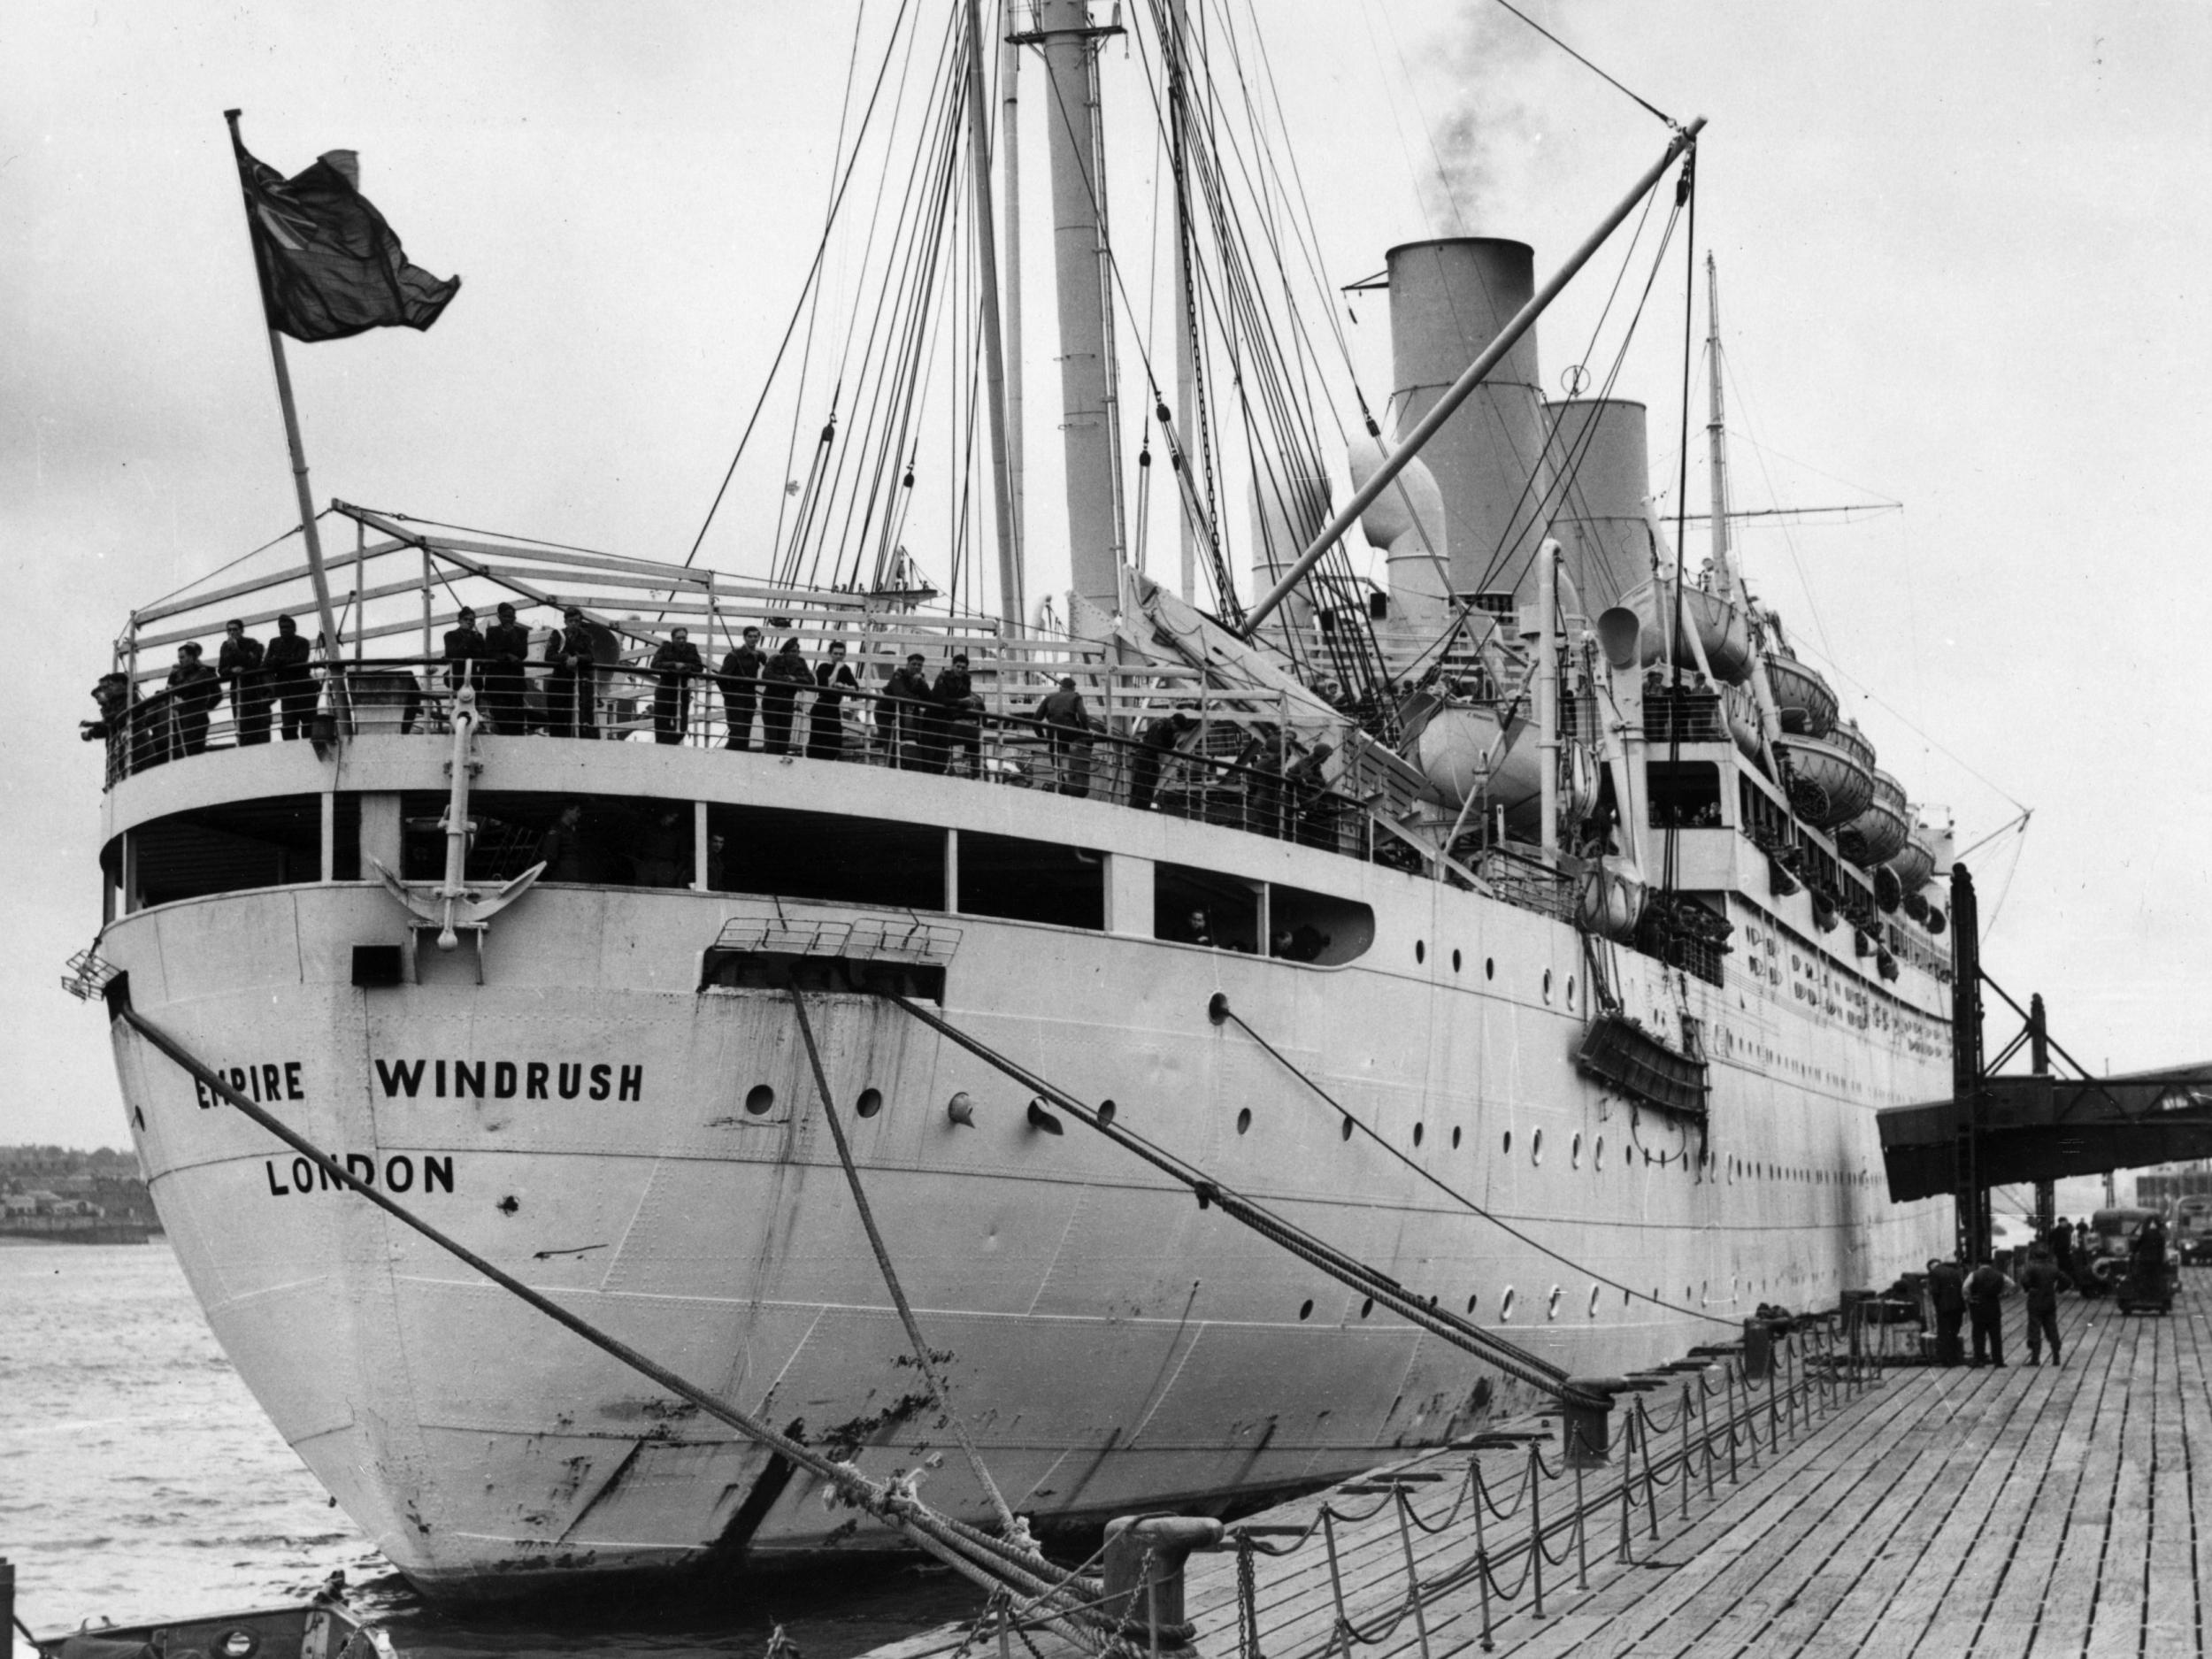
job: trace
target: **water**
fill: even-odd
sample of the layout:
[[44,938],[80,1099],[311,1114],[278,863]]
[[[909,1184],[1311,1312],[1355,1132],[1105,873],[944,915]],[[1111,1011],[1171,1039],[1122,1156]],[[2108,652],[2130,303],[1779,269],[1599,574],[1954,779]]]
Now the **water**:
[[18,1617],[40,1635],[104,1617],[122,1624],[296,1600],[339,1569],[355,1587],[355,1607],[388,1632],[403,1659],[500,1659],[549,1653],[589,1659],[686,1659],[690,1655],[760,1655],[777,1622],[809,1659],[839,1659],[975,1610],[980,1599],[965,1583],[938,1569],[898,1565],[643,1599],[603,1595],[557,1606],[449,1612],[425,1606],[329,1500],[265,1418],[215,1342],[170,1250],[161,1240],[146,1247],[0,1246],[0,1554],[16,1565]]

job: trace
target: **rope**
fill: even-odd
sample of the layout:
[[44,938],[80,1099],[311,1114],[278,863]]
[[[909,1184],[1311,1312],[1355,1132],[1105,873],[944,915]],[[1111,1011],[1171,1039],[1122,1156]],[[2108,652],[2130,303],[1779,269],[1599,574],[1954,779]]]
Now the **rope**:
[[[702,1388],[588,1322],[442,1232],[379,1190],[364,1185],[321,1149],[257,1104],[127,1002],[113,1010],[113,1017],[128,1025],[203,1086],[306,1158],[341,1189],[354,1192],[501,1287],[645,1377],[831,1486],[841,1499],[904,1533],[912,1542],[987,1590],[1009,1586],[1036,1595],[1057,1594],[1048,1576],[1060,1571],[1033,1551],[1025,1552],[928,1509],[908,1485],[883,1485]],[[1051,1628],[1087,1654],[1099,1651],[1097,1636],[1054,1614],[1046,1619]]]
[[1496,0],[1502,7],[1633,102],[1672,129],[1679,130],[1679,123],[1651,104],[1511,4],[1509,0]]
[[1607,1278],[1540,1242],[1481,1206],[1417,1164],[1357,1118],[1244,1020],[1221,995],[1212,1005],[1224,1018],[1235,1023],[1281,1064],[1341,1116],[1348,1125],[1359,1131],[1417,1176],[1456,1202],[1541,1254],[1600,1283],[1670,1311],[1689,1315],[1732,1330],[1738,1328],[1737,1322],[1668,1302]]
[[1203,1207],[1212,1206],[1325,1273],[1398,1312],[1402,1317],[1551,1397],[1594,1409],[1607,1404],[1602,1396],[1590,1395],[1571,1385],[1563,1370],[1417,1296],[1395,1280],[1276,1216],[1114,1121],[1104,1120],[1088,1106],[943,1019],[893,991],[877,990],[879,995],[948,1038],[1192,1190]]
[[826,1119],[870,1246],[907,1334],[918,1366],[998,1517],[1003,1536],[1024,1548],[1034,1548],[1026,1527],[1012,1512],[954,1407],[902,1285],[872,1213],[839,1116],[802,993],[795,983],[789,993]]

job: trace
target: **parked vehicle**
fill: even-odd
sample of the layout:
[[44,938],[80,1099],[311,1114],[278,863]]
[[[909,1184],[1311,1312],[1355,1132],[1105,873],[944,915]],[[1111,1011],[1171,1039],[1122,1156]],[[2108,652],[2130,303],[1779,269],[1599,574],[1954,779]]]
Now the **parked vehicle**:
[[2170,1232],[2170,1251],[2181,1265],[2212,1265],[2212,1197],[2193,1194],[2176,1200]]

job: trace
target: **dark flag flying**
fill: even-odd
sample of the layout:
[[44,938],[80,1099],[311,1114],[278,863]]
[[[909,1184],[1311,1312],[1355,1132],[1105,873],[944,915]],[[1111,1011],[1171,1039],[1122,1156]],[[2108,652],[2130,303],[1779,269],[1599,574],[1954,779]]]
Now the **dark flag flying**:
[[407,261],[397,235],[359,191],[357,157],[352,151],[331,151],[289,180],[238,146],[236,152],[269,326],[304,343],[348,337],[375,327],[403,325],[420,330],[429,328],[460,288],[459,277],[441,280]]

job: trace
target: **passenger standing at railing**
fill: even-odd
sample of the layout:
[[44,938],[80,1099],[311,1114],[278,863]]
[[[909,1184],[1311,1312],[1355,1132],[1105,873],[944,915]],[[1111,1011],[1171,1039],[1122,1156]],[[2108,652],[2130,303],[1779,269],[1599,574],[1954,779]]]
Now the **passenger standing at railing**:
[[688,641],[687,628],[680,626],[672,628],[670,639],[657,649],[649,665],[657,672],[654,713],[657,743],[680,744],[686,733],[692,695],[690,679],[703,672],[703,664],[696,647]]
[[109,780],[112,781],[142,764],[131,740],[140,700],[128,674],[119,672],[104,673],[91,692],[101,713],[98,720],[81,722],[81,738],[85,741],[106,740]]
[[760,680],[767,662],[760,648],[761,630],[750,625],[742,630],[741,643],[726,653],[721,663],[718,679],[724,698],[727,732],[726,748],[745,751],[751,748],[751,733]]
[[502,602],[496,608],[497,621],[483,634],[484,653],[483,689],[490,731],[510,734],[522,734],[527,725],[525,695],[526,673],[529,647],[529,631],[517,623],[514,605]]
[[1072,675],[1062,675],[1056,688],[1041,698],[1036,710],[1046,737],[1054,787],[1061,794],[1081,795],[1087,794],[1089,779],[1090,716]]
[[804,658],[798,638],[788,637],[762,673],[761,717],[765,752],[780,756],[791,754],[791,733],[800,689],[815,686],[814,672]]
[[1150,810],[1167,757],[1177,749],[1183,737],[1198,725],[1194,718],[1179,707],[1148,722],[1140,736],[1137,750],[1133,762],[1129,805],[1139,811]]
[[595,738],[595,657],[582,610],[571,606],[564,611],[564,626],[553,632],[547,643],[543,660],[552,665],[549,692],[549,729],[555,735]]
[[228,687],[237,743],[241,746],[267,743],[270,736],[270,718],[264,676],[264,644],[246,635],[242,619],[234,618],[225,624],[226,638],[219,654],[218,676]]
[[932,739],[933,771],[950,772],[956,769],[956,755],[965,755],[970,776],[980,776],[981,703],[974,695],[967,653],[955,653],[949,666],[940,672],[933,690],[936,731]]
[[474,610],[464,605],[458,611],[456,626],[443,635],[443,660],[449,664],[445,674],[447,688],[457,697],[464,684],[475,687],[480,701],[482,695],[482,662],[488,651],[485,637],[476,626]]
[[847,692],[858,692],[858,683],[846,660],[847,648],[842,641],[831,641],[826,657],[815,670],[817,691],[810,712],[806,753],[810,758],[834,760],[842,759],[846,735],[841,705]]
[[269,695],[277,703],[284,739],[293,741],[309,736],[318,694],[310,667],[311,653],[308,641],[299,634],[294,618],[280,615],[277,619],[278,634],[265,648],[263,663]]
[[211,712],[221,695],[221,680],[216,670],[204,664],[202,646],[188,641],[179,647],[177,664],[167,677],[173,711],[173,752],[180,755],[198,755],[207,747]]
[[879,710],[879,723],[886,745],[889,765],[922,772],[929,769],[923,742],[923,724],[933,703],[933,693],[926,675],[922,653],[913,652],[887,682]]

